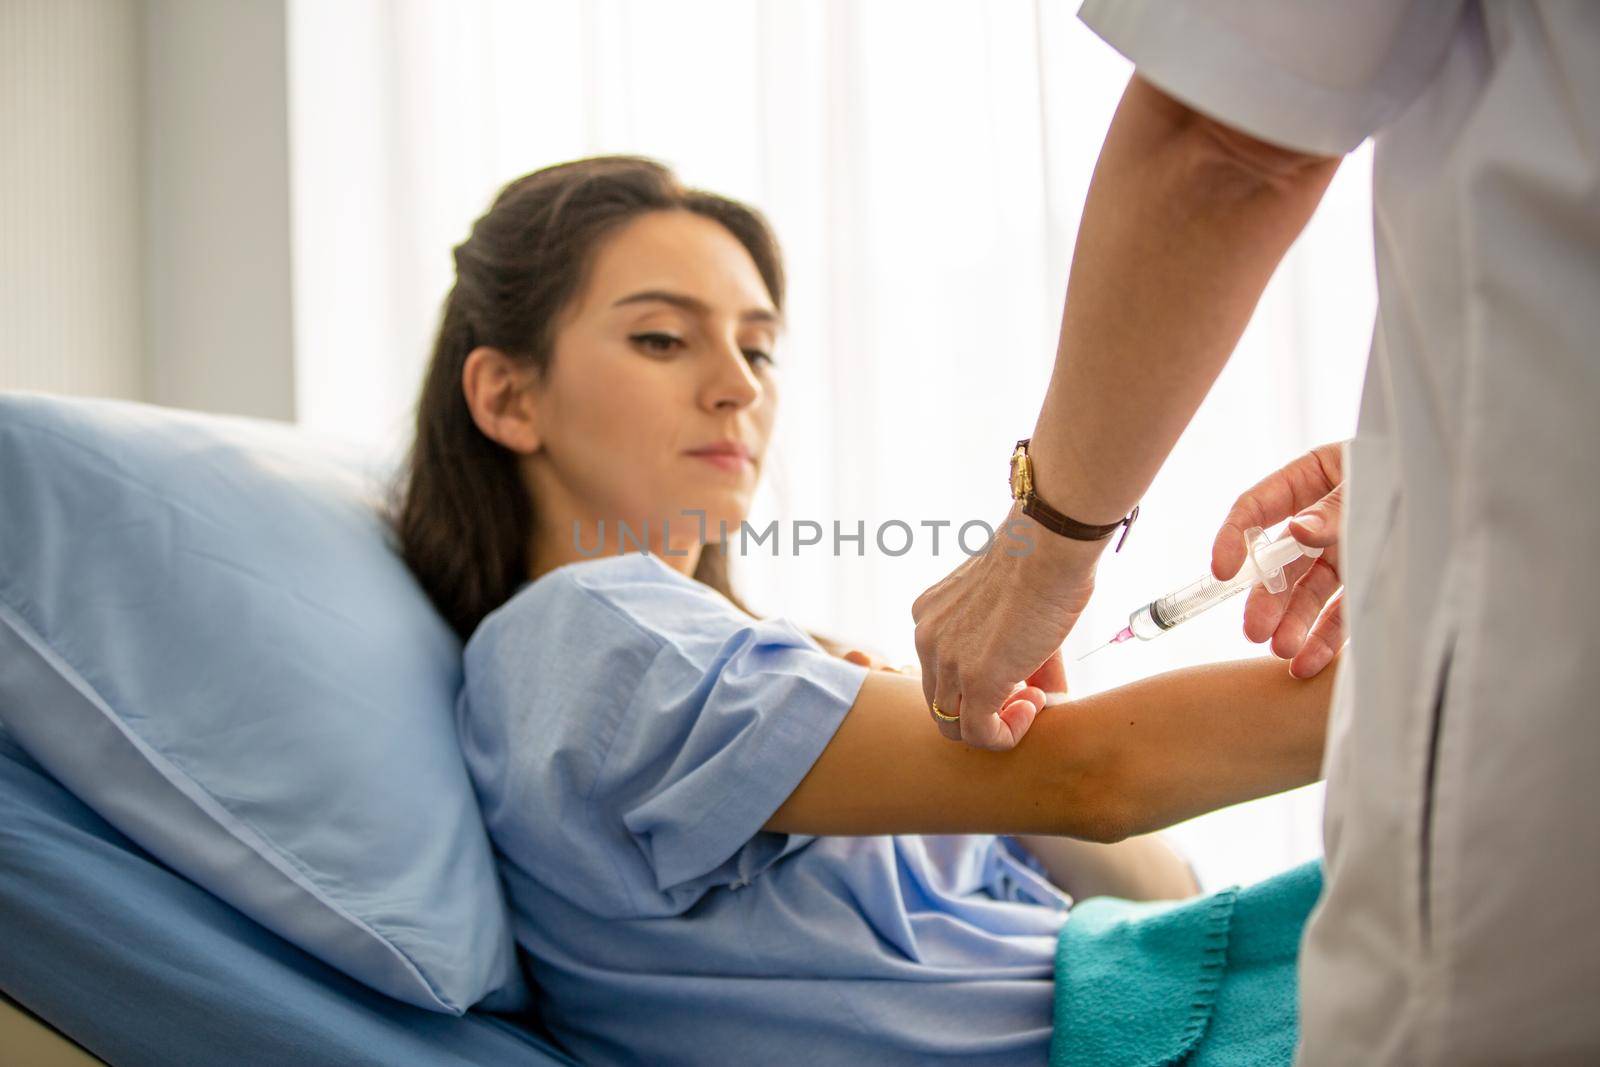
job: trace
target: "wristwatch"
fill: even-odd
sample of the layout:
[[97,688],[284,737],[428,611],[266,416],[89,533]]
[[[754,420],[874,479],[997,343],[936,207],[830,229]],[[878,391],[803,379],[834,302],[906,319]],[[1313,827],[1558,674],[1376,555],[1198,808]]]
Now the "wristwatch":
[[1104,540],[1120,527],[1125,530],[1114,551],[1120,551],[1140,510],[1137,505],[1124,519],[1105,525],[1086,524],[1068,517],[1039,498],[1034,491],[1032,461],[1028,448],[1031,438],[1018,440],[1010,461],[1010,485],[1012,497],[1022,504],[1022,512],[1053,532],[1071,539],[1086,541]]

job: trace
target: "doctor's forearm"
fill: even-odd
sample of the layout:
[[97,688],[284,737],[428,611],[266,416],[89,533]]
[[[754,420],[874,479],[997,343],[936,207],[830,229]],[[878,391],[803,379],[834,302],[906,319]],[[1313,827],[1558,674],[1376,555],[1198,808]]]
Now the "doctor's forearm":
[[1143,494],[1227,360],[1274,269],[1315,208],[1339,162],[1272,146],[1208,120],[1135,76],[1120,103],[1094,172],[1073,257],[1054,371],[1034,434],[1035,482],[1039,497],[1079,521],[1104,525],[1124,516]]

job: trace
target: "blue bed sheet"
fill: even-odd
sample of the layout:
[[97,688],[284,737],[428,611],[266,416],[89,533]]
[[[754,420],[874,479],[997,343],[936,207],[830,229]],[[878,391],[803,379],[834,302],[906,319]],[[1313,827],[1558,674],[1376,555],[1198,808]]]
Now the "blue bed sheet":
[[520,1020],[473,1011],[458,1018],[413,1007],[372,990],[304,953],[153,859],[78,801],[0,732],[0,990],[115,1067],[202,1065],[427,1065],[431,1067],[576,1065]]

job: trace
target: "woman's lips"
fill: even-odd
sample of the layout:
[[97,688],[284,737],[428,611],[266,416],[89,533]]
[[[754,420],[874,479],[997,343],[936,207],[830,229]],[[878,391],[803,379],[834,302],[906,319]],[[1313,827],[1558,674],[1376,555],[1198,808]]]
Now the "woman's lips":
[[751,462],[746,456],[740,453],[721,451],[688,452],[691,457],[703,460],[729,472],[741,472]]

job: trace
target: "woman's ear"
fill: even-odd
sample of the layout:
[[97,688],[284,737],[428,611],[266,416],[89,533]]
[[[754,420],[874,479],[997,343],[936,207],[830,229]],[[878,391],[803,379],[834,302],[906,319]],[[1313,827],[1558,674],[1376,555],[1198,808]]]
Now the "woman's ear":
[[470,352],[463,366],[462,386],[465,399],[474,422],[486,436],[516,453],[527,455],[537,452],[541,444],[534,392],[536,372],[533,367],[513,359],[501,350],[486,346],[479,346]]

